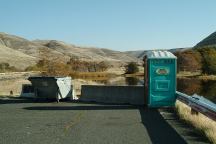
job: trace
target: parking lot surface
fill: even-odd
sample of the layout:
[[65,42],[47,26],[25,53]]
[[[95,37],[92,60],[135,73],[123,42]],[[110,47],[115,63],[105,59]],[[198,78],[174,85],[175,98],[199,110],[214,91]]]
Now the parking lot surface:
[[113,105],[89,103],[62,102],[58,103],[54,102],[43,102],[20,99],[0,99],[0,143],[3,144],[79,144],[152,144],[150,143],[160,144],[202,143],[207,143],[209,142],[198,133],[190,126],[180,121],[172,109],[148,109],[140,106],[122,105]]

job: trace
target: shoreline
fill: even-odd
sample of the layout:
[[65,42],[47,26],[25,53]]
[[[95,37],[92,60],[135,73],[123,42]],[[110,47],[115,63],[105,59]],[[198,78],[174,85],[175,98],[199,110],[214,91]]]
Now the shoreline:
[[182,79],[193,79],[208,80],[216,80],[216,75],[212,75],[202,74],[198,72],[190,73],[192,72],[180,72],[178,73],[177,74],[177,78]]

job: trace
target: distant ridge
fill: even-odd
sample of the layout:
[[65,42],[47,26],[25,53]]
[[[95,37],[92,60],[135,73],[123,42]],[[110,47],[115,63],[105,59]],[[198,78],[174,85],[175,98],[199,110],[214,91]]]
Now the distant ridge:
[[195,48],[198,47],[211,46],[216,46],[216,32],[215,32],[211,34],[207,37],[198,43],[195,47]]
[[[142,60],[144,56],[145,56],[148,51],[152,51],[150,50],[140,50],[136,51],[127,51],[126,53],[129,55],[134,56],[141,60]],[[173,52],[171,53],[181,52],[191,49],[191,47],[187,47],[185,48],[180,48],[166,49],[168,51]],[[163,50],[162,48],[161,50]]]
[[72,57],[74,57],[84,61],[99,61],[97,62],[103,61],[107,62],[111,65],[121,65],[131,61],[135,62],[139,62],[140,60],[136,57],[123,52],[111,50],[109,49],[90,47],[82,47],[71,44],[66,43],[62,41],[54,40],[37,40],[31,41],[21,37],[1,32],[0,33],[0,63],[5,62],[7,62],[11,65],[16,67],[20,69],[24,69],[29,66],[36,63],[42,57],[53,58],[57,58],[55,57],[61,58],[61,60],[66,62],[67,61]]
[[[103,61],[107,62],[112,66],[119,66],[128,62],[136,62],[141,63],[143,58],[148,50],[129,51],[125,52],[116,51],[108,49],[103,48],[89,47],[82,47],[56,40],[35,40],[31,41],[27,39],[18,36],[0,32],[0,63],[7,62],[11,65],[21,69],[24,69],[29,66],[36,63],[40,59],[42,54],[49,58],[53,58],[60,57],[62,61],[68,61],[72,57],[77,58],[84,61],[99,61],[97,62]],[[216,31],[197,44],[194,48],[198,47],[209,46],[216,46]],[[171,53],[182,52],[191,49],[191,47],[187,47],[185,48],[179,48],[169,49],[168,51],[173,52]]]

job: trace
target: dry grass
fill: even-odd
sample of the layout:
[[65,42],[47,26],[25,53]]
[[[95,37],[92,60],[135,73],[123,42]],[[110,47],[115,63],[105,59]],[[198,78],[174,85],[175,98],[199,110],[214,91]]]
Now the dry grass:
[[23,70],[27,67],[31,65],[34,65],[35,64],[37,60],[36,58],[29,55],[23,53],[17,50],[12,49],[8,47],[1,45],[0,46],[0,63],[5,62],[3,63],[8,63],[11,65],[9,66],[14,66],[19,69]]
[[183,103],[177,100],[176,105],[177,112],[181,119],[182,119],[191,124],[197,129],[206,135],[209,140],[214,144],[216,144],[216,122],[203,115],[199,113],[198,115],[193,115],[192,116],[190,107],[189,107]]
[[30,82],[29,81],[22,78],[18,78],[20,79],[3,80],[0,80],[0,96],[3,95],[3,96],[8,95],[10,95],[10,91],[13,91],[13,96],[19,96],[21,93],[22,88],[22,84],[30,84]]
[[185,71],[181,71],[177,73],[177,77],[181,77],[179,78],[184,77],[192,77],[201,75],[201,73],[199,72],[193,72]]
[[203,80],[216,80],[216,75],[213,75],[203,74],[199,72],[189,72],[185,71],[185,72],[182,71],[178,73],[177,76],[179,78],[188,78],[192,77]]
[[125,67],[121,66],[117,67],[114,67],[108,68],[106,72],[108,73],[112,73],[118,75],[123,75],[125,72]]
[[125,74],[126,77],[131,77],[140,76],[144,76],[144,73],[135,73],[133,74]]
[[87,79],[92,80],[106,80],[113,76],[114,74],[109,73],[105,72],[73,72],[69,74],[71,75],[70,76],[73,78]]
[[75,91],[76,96],[80,97],[81,93],[81,86],[84,85],[103,85],[96,82],[90,80],[86,81],[88,80],[77,79],[73,79],[75,80],[72,80],[72,85],[75,87],[73,88]]
[[35,76],[39,74],[39,72],[12,72],[8,73],[0,73],[0,96],[6,96],[10,95],[10,91],[13,91],[13,96],[19,96],[21,93],[22,88],[22,84],[31,84],[29,83],[31,82],[26,79],[30,76]]
[[205,75],[198,76],[198,79],[207,80],[216,80],[216,75],[209,75],[203,74]]
[[[25,84],[31,84],[29,83],[31,82],[26,79],[30,76],[35,76],[39,74],[38,72],[33,72],[29,73],[9,73],[1,74],[0,72],[0,96],[15,96],[20,96],[22,89],[22,85]],[[107,79],[107,77],[108,73],[80,73],[81,75],[89,78],[89,80],[75,79],[72,80],[72,85],[74,86],[75,92],[76,95],[80,96],[81,92],[81,86],[84,85],[103,85],[93,81],[92,78],[95,79]],[[10,95],[10,91],[13,91],[13,95]],[[99,75],[101,77],[96,77]]]

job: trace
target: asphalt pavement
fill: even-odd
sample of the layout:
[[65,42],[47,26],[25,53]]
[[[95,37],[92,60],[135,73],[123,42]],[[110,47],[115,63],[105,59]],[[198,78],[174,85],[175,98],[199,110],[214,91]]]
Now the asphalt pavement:
[[139,106],[103,104],[74,102],[59,102],[61,103],[42,101],[35,101],[22,99],[6,98],[0,100],[0,144],[153,144],[182,144],[189,143],[204,144],[209,143],[206,138],[189,125],[179,120],[173,109],[150,109]]

